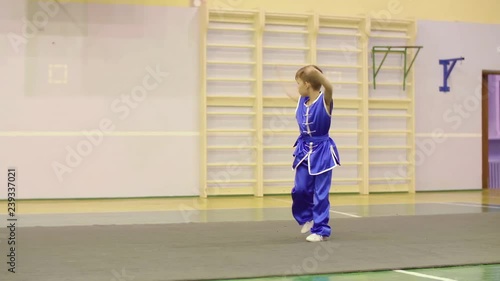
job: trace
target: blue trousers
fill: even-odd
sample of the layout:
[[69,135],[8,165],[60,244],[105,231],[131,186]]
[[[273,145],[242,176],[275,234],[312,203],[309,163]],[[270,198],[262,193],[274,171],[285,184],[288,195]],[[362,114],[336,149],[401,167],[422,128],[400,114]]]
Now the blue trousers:
[[307,162],[303,161],[296,169],[295,180],[295,184],[291,194],[293,202],[292,205],[292,214],[296,221],[301,225],[312,220],[314,221],[314,225],[311,230],[311,233],[315,233],[324,236],[329,237],[331,234],[331,229],[329,225],[328,226],[330,213],[329,191],[331,186],[332,174],[332,170],[323,173],[318,175],[309,175]]

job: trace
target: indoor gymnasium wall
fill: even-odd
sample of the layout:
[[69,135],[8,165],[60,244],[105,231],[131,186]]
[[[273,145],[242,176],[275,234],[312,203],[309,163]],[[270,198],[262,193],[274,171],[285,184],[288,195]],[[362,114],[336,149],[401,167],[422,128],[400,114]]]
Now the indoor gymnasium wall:
[[[261,9],[267,12],[292,13],[310,13],[317,12],[322,15],[349,16],[360,16],[367,15],[379,21],[410,18],[417,21],[417,39],[416,44],[424,47],[415,62],[416,142],[415,168],[416,178],[416,190],[480,189],[482,184],[481,179],[481,116],[480,101],[477,95],[481,89],[481,70],[486,69],[500,69],[500,24],[500,19],[496,13],[500,8],[500,2],[491,0],[478,2],[458,1],[350,1],[348,6],[342,1],[231,1],[209,1],[209,7],[213,9],[221,8],[225,9],[244,10]],[[450,93],[441,93],[438,88],[443,84],[443,69],[438,60],[464,56],[465,62],[457,64],[448,81],[451,88]],[[404,166],[385,170],[386,178],[409,176]],[[401,45],[400,42],[386,40],[387,45]],[[382,91],[370,89],[370,95]],[[460,112],[462,106],[466,112]]]
[[455,22],[500,23],[500,18],[497,11],[500,11],[500,2],[496,0],[480,0],[476,1],[448,0],[419,0],[354,0],[350,1],[340,0],[312,0],[308,1],[276,0],[272,1],[264,0],[207,0],[208,7],[212,9],[228,9],[241,10],[262,9],[268,12],[293,13],[306,13],[317,12],[324,14],[339,16],[363,16],[367,15],[376,18],[398,19],[407,18],[419,20],[434,20]]
[[[5,86],[1,94],[0,115],[6,121],[1,124],[0,168],[6,170],[9,165],[19,167],[19,198],[67,198],[199,195],[198,96],[199,73],[197,17],[195,8],[188,8],[191,1],[148,0],[141,5],[116,5],[134,4],[132,0],[82,1],[64,1],[65,9],[55,15],[24,43],[18,41],[20,51],[16,52],[7,35],[11,32],[22,34],[23,18],[30,18],[41,10],[36,1],[11,1],[6,9],[0,9],[0,38],[8,44],[0,44],[0,78]],[[498,69],[498,26],[454,22],[500,23],[496,13],[500,8],[498,1],[483,0],[473,4],[467,1],[392,1],[386,0],[345,2],[340,0],[290,1],[281,0],[271,1],[215,0],[207,2],[212,9],[262,9],[272,12],[301,13],[319,11],[323,14],[346,16],[366,15],[383,19],[414,18],[418,22],[417,44],[425,46],[416,61],[416,119],[417,141],[424,144],[436,127],[451,135],[443,142],[437,143],[434,150],[416,168],[417,190],[462,189],[480,188],[480,110],[475,108],[458,125],[456,106],[468,102],[467,97],[478,89],[480,70],[487,68]],[[145,68],[163,64],[168,74],[135,108],[120,102],[121,95],[130,94],[134,87],[140,86],[148,72]],[[445,94],[436,90],[442,82],[442,69],[437,59],[465,56],[464,64],[458,63],[449,80],[452,92]],[[102,139],[92,141],[81,132],[113,126]],[[23,131],[27,136],[12,138],[12,131]],[[77,149],[89,154],[82,157],[74,154]],[[85,145],[91,143],[90,152],[85,152]],[[449,166],[449,172],[442,172],[443,166]],[[480,40],[488,43],[480,45],[475,43]],[[97,5],[92,3],[105,3],[110,5]],[[182,120],[186,112],[192,113]],[[180,176],[185,171],[189,176]]]
[[[0,108],[1,123],[0,167],[5,172],[8,166],[18,167],[18,198],[69,198],[198,195],[199,152],[198,135],[199,81],[198,17],[196,8],[64,3],[60,6],[48,5],[45,9],[35,1],[10,1],[6,8],[0,8],[0,80],[2,84]],[[38,18],[38,28],[23,35],[24,18],[32,21],[36,14]]]
[[[417,44],[425,47],[417,59],[416,70],[416,130],[417,136],[416,181],[419,190],[482,189],[482,165],[481,112],[482,70],[500,70],[500,25],[428,21],[418,21]],[[438,63],[440,59],[462,58],[463,56],[463,61],[457,62],[448,79],[449,92],[445,93],[438,90],[443,83],[443,66]]]

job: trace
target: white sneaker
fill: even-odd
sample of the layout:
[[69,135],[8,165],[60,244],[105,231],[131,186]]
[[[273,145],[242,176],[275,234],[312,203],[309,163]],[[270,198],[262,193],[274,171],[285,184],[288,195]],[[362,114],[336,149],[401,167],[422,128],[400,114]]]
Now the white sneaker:
[[302,226],[301,233],[305,233],[309,232],[312,227],[313,227],[314,223],[314,221],[310,220],[312,221],[307,222]]
[[324,237],[320,235],[313,233],[314,234],[310,234],[306,239],[307,241],[312,242],[318,242],[326,240],[326,237]]

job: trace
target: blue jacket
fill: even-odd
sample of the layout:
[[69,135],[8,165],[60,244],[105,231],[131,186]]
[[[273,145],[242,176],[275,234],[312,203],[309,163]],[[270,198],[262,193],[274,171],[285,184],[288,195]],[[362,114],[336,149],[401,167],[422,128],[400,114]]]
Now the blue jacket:
[[322,91],[318,97],[311,105],[306,106],[309,97],[300,97],[296,110],[296,119],[300,130],[300,134],[294,145],[295,149],[293,155],[295,157],[292,166],[293,170],[304,161],[307,161],[310,176],[311,175],[317,175],[333,169],[337,166],[340,166],[340,157],[334,140],[329,136],[329,132],[331,124],[331,115],[333,107],[333,101],[332,101],[328,112]]

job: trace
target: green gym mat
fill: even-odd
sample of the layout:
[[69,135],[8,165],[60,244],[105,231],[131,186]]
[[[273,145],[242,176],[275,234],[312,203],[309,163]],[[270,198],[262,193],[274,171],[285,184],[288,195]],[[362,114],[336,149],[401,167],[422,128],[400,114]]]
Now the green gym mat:
[[[6,239],[2,239],[0,246],[1,280],[74,281],[84,280],[123,281],[208,280],[277,276],[422,268],[446,266],[500,263],[500,212],[474,214],[344,218],[331,220],[333,235],[328,241],[317,243],[307,242],[294,221],[234,222],[170,224],[82,226],[54,227],[23,227],[16,229],[16,274],[8,273],[7,255],[10,249]],[[0,230],[0,237],[8,237],[8,229],[4,227]]]

